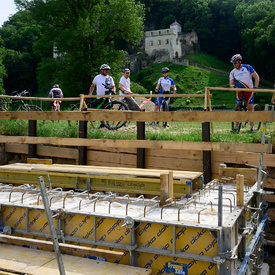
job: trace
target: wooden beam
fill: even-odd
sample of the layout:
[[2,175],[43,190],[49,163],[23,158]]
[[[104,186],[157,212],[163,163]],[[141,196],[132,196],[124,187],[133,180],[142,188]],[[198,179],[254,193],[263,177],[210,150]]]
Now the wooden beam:
[[[230,122],[235,121],[258,122],[270,122],[272,113],[271,111],[245,112],[220,111],[210,112],[200,112],[196,111],[184,112],[184,116],[181,111],[167,112],[145,112],[127,111],[105,110],[92,110],[90,111],[79,111],[41,112],[37,111],[29,112],[15,112],[17,111],[0,112],[0,119],[13,120],[64,120],[91,121],[109,121],[113,120],[126,121],[153,121],[160,122],[165,121],[172,122]],[[273,121],[275,121],[275,113],[273,113]]]
[[249,144],[245,143],[228,143],[206,142],[192,142],[170,141],[166,141],[146,140],[146,143],[142,140],[121,140],[99,139],[73,138],[47,137],[38,137],[16,136],[6,136],[0,135],[1,143],[10,143],[33,144],[53,145],[64,146],[90,146],[98,148],[102,147],[105,148],[140,148],[157,149],[180,150],[196,150],[232,152],[239,151],[259,153],[263,153],[267,152],[268,144],[257,144],[253,143]]
[[236,180],[237,202],[237,206],[242,207],[244,206],[244,176],[239,174],[236,175]]
[[[123,252],[113,251],[96,248],[92,248],[88,247],[69,244],[59,243],[60,248],[61,252],[68,254],[72,254],[72,253],[78,256],[93,256],[107,258],[116,260],[120,260],[123,258],[124,254]],[[9,244],[22,246],[23,245],[29,246],[36,247],[43,250],[53,250],[53,243],[49,241],[40,240],[36,239],[31,239],[22,237],[18,237],[0,234],[0,242]]]

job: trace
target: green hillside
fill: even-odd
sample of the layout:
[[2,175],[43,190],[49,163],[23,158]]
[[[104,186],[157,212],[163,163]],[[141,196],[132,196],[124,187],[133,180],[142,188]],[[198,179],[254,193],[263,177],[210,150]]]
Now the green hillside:
[[[230,63],[225,63],[210,55],[203,53],[195,55],[190,55],[188,59],[201,65],[212,69],[213,71],[193,66],[188,66],[176,65],[168,62],[159,64],[154,64],[140,71],[136,74],[131,73],[131,79],[132,83],[135,82],[133,91],[136,93],[149,93],[149,91],[154,91],[158,79],[162,76],[161,72],[161,68],[166,66],[170,68],[170,72],[169,76],[174,80],[179,94],[203,94],[206,86],[213,87],[229,87],[229,78],[228,76],[231,69]],[[211,91],[212,97],[211,102],[213,108],[233,108],[235,104],[235,92],[219,91]],[[203,108],[204,104],[203,98],[184,97],[184,98],[171,99],[171,109],[190,108]],[[258,93],[254,102],[260,103],[262,106],[270,101],[269,96],[270,95]],[[225,73],[223,75],[219,73]]]

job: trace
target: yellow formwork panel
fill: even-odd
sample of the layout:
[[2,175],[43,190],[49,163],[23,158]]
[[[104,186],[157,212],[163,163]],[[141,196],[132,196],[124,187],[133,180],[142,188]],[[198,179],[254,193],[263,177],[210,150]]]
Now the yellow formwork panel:
[[217,269],[216,265],[212,263],[194,260],[178,258],[178,257],[165,256],[157,254],[145,253],[138,253],[137,258],[137,266],[151,269],[153,272],[151,273],[156,275],[165,274],[179,274],[186,275],[184,274],[197,275],[203,275],[207,274],[209,275],[213,275],[217,274]]
[[[27,214],[26,213],[27,209],[25,208],[17,207],[11,206],[13,207],[6,206],[2,211],[2,218],[5,226],[9,226],[13,228],[14,229],[21,229],[26,230],[26,218]],[[33,231],[41,233],[45,233],[50,234],[50,230],[48,224],[46,214],[44,210],[34,209],[29,209],[29,222],[28,227],[30,231]],[[55,227],[57,226],[57,222],[55,218],[54,221]]]
[[[217,240],[210,234],[208,230],[200,228],[177,227],[175,236],[176,238],[176,252],[182,252],[205,256],[209,256],[213,257],[217,256]],[[173,227],[166,224],[142,223],[137,230],[137,240],[139,247],[167,250],[168,251],[172,251],[173,245]]]
[[2,218],[5,225],[5,226],[9,226],[13,228],[14,229],[26,229],[26,210],[25,208],[15,207],[5,207],[2,211]]

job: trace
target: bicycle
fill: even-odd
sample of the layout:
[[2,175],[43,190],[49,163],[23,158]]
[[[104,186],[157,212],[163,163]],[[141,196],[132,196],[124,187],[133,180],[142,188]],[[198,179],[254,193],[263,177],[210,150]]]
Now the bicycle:
[[[170,98],[168,97],[162,97],[162,100],[159,105],[159,111],[161,112],[165,112],[169,111],[169,106]],[[162,122],[164,128],[167,127],[168,124],[166,120],[165,122]],[[169,91],[164,91],[163,94],[171,94],[171,92]],[[159,98],[156,99],[159,100]]]
[[[88,108],[95,109],[116,110],[120,110],[125,111],[123,110],[128,110],[128,108],[126,104],[120,101],[112,100],[112,98],[110,97],[105,97],[107,98],[102,98],[94,100],[88,100],[86,104]],[[110,130],[116,130],[122,127],[126,124],[126,121],[101,121],[101,123],[100,127],[105,127]],[[70,110],[71,111],[79,111],[80,107],[80,103],[76,103]],[[114,93],[111,88],[109,88],[105,85],[104,85],[107,90],[104,95],[110,95],[114,94]],[[73,121],[68,121],[69,125],[71,125]]]
[[[234,111],[247,111],[247,106],[245,97],[243,93],[242,94],[240,101],[237,102],[234,108]],[[241,128],[245,128],[248,122],[239,122],[239,124],[235,123],[237,122],[232,122],[231,127],[232,131],[238,133],[240,133],[239,132]],[[261,122],[255,122],[254,125],[254,130],[258,132],[261,126]],[[253,110],[256,111],[261,111],[261,107],[258,104],[254,104],[253,106]]]
[[[23,99],[19,99],[17,98],[15,99],[11,98],[11,100],[7,101],[0,99],[0,110],[3,111],[8,111],[11,109],[17,111],[41,111],[43,110],[39,107],[35,105],[30,105],[32,104],[25,103]],[[27,96],[29,93],[29,92],[25,90],[21,92],[14,92],[13,91],[12,96],[21,97]],[[12,108],[17,104],[18,102],[18,107],[16,108]]]
[[60,105],[61,101],[59,100],[55,100],[53,103],[53,108],[54,106],[53,110],[56,111],[60,111]]

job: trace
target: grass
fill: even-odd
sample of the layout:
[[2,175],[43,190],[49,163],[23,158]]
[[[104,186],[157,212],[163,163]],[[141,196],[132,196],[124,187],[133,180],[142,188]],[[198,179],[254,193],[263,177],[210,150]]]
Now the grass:
[[[171,122],[169,128],[164,129],[161,124],[152,126],[146,124],[146,139],[153,140],[189,141],[198,142],[202,142],[202,124],[198,122]],[[261,143],[262,132],[252,133],[249,130],[249,126],[241,130],[239,134],[233,134],[231,131],[231,123],[227,122],[222,123],[218,122],[212,124],[213,132],[211,132],[211,142],[229,142],[252,143]],[[78,138],[78,129],[76,124],[69,126],[67,121],[52,122],[50,121],[43,122],[39,120],[37,130],[37,135],[41,137],[57,137]],[[131,122],[128,127],[123,127],[116,131],[111,131],[104,128],[99,128],[99,122],[94,122],[94,127],[88,122],[88,138],[97,139],[130,139],[135,140],[137,137],[135,123]],[[4,135],[21,136],[28,136],[28,122],[23,120],[13,121],[0,120],[0,134]],[[267,134],[271,136],[273,144],[275,140],[275,124],[267,123]]]

